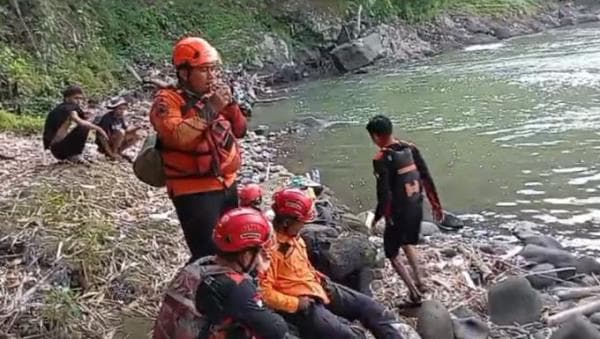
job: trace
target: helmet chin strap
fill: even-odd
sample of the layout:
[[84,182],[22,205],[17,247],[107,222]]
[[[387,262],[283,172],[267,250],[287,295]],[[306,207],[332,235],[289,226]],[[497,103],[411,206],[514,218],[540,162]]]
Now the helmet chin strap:
[[259,254],[259,249],[253,249],[252,257],[249,264],[248,265],[244,265],[241,259],[238,259],[236,263],[237,263],[242,270],[243,273],[249,273],[252,269],[255,263],[256,259]]

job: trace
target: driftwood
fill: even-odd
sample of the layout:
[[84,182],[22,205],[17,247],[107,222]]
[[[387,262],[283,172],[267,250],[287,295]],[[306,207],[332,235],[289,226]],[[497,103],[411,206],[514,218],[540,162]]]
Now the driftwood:
[[491,277],[492,277],[493,273],[490,267],[479,257],[475,251],[466,249],[464,246],[460,246],[460,250],[464,255],[470,259],[472,265],[476,267],[482,274],[483,280],[486,281]]
[[555,295],[558,296],[561,301],[566,300],[574,299],[578,299],[598,294],[600,294],[600,286],[596,286],[592,287],[583,287],[569,288],[561,287],[554,290]]
[[573,317],[579,315],[588,315],[600,311],[600,297],[594,301],[587,303],[583,305],[577,306],[568,310],[560,312],[552,316],[547,319],[547,324],[551,326],[555,326],[560,324]]

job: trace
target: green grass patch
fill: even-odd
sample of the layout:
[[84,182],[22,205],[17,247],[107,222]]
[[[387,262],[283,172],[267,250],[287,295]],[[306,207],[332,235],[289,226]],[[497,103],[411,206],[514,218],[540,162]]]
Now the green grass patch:
[[0,110],[0,131],[7,132],[13,132],[13,133],[29,135],[34,134],[40,134],[43,129],[44,121],[42,117],[30,115],[18,115],[4,111]]

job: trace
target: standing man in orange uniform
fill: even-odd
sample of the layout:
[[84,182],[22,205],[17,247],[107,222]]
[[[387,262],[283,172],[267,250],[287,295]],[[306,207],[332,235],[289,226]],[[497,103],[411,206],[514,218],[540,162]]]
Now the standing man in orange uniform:
[[238,105],[233,101],[230,88],[220,80],[220,56],[216,49],[203,39],[194,37],[186,37],[177,42],[174,48],[172,60],[175,67],[178,81],[177,87],[161,89],[156,94],[150,114],[150,120],[157,133],[159,142],[157,146],[161,152],[166,179],[167,191],[174,204],[188,246],[192,255],[190,262],[202,257],[216,253],[211,238],[212,231],[220,217],[225,212],[238,206],[237,189],[235,185],[236,176],[241,164],[241,151],[236,139],[245,136],[247,123]]

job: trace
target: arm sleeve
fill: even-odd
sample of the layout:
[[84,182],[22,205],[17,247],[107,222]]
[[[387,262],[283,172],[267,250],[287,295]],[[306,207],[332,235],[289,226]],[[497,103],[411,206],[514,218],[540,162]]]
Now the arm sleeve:
[[251,332],[256,337],[262,339],[281,339],[285,338],[288,331],[287,325],[282,317],[265,307],[257,293],[256,288],[250,280],[245,280],[235,287],[228,299],[225,305],[225,313],[230,315],[234,322],[238,323]]
[[232,127],[232,131],[236,138],[242,138],[246,135],[247,129],[247,122],[246,118],[241,111],[238,104],[233,103],[224,108],[220,113],[224,117],[229,121]]
[[430,202],[435,213],[438,213],[441,217],[443,214],[442,206],[434,183],[433,179],[424,159],[418,149],[415,145],[410,145],[411,149],[416,166],[420,174],[421,179],[427,195],[427,197]]
[[265,272],[260,274],[260,284],[261,292],[266,303],[270,307],[278,311],[283,311],[289,313],[293,313],[297,312],[299,304],[299,298],[282,293],[277,290],[273,286],[277,276],[277,259],[274,255],[269,269]]
[[379,153],[373,161],[373,166],[374,172],[376,179],[376,184],[377,204],[375,210],[375,216],[374,220],[378,221],[384,216],[389,208],[390,200],[390,186],[388,174],[381,161],[382,153]]
[[161,95],[160,91],[156,97],[150,112],[150,120],[162,143],[171,148],[183,150],[192,150],[201,141],[207,126],[205,120],[195,115],[185,119],[182,117],[181,106],[177,101],[167,95]]

